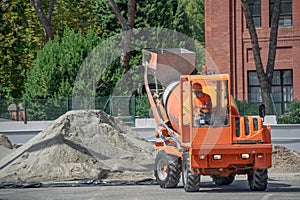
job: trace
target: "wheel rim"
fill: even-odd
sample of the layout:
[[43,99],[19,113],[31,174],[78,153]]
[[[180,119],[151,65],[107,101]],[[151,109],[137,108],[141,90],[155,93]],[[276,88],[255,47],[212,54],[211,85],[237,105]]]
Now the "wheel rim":
[[159,160],[159,161],[157,165],[157,174],[160,180],[165,180],[167,178],[168,172],[168,162],[166,160],[163,159]]

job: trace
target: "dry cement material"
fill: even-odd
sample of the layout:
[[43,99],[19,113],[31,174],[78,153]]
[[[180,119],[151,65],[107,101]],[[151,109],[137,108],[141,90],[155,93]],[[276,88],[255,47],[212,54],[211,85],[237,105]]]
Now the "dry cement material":
[[8,136],[6,136],[2,134],[0,134],[0,160],[7,155],[13,152],[13,145],[7,137]]
[[273,147],[272,160],[272,168],[269,169],[269,172],[272,173],[300,173],[300,152],[294,151],[287,148],[283,146],[275,146]]
[[87,178],[113,178],[118,179],[151,176],[156,152],[153,145],[140,137],[126,126],[120,121],[108,115],[102,111],[91,110],[87,111],[71,111],[58,118],[42,132],[12,153],[0,160],[0,182],[9,181],[22,181],[26,182],[33,181],[63,181]]
[[0,146],[2,146],[8,149],[13,149],[13,145],[9,139],[8,139],[6,135],[0,134]]

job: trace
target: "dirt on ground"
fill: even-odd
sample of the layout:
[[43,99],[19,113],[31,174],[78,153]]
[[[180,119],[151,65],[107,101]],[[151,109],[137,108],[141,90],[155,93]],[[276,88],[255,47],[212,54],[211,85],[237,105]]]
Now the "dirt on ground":
[[87,178],[113,179],[144,178],[152,177],[153,165],[156,152],[155,153],[154,145],[139,136],[120,121],[102,111],[71,111],[65,114],[56,120],[43,131],[19,148],[0,160],[0,182],[15,181],[31,182],[32,181],[63,181]]
[[[83,110],[79,111],[70,111],[63,115],[53,122],[43,131],[22,146],[16,149],[6,136],[0,134],[0,182],[25,182],[38,181],[42,182],[65,181],[89,178],[128,180],[133,180],[147,178],[153,178],[153,171],[156,152],[153,144],[143,139],[120,121],[102,111],[96,110],[92,110],[86,111]],[[268,171],[271,173],[300,173],[300,153],[286,148],[282,146],[273,146],[273,167]]]
[[7,155],[13,152],[14,145],[13,147],[13,145],[7,137],[8,136],[6,136],[2,134],[0,134],[0,160]]
[[276,145],[278,146],[273,146],[272,159],[272,168],[269,169],[269,173],[300,173],[300,152],[295,151],[287,148],[283,146],[280,146]]

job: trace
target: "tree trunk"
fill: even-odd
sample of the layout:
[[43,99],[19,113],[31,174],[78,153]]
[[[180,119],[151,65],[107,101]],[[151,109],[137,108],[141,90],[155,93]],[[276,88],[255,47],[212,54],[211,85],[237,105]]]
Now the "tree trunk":
[[131,46],[132,30],[126,30],[128,31],[123,31],[122,36],[122,46],[120,62],[123,69],[124,69],[125,73],[129,71],[130,53],[131,49],[130,44]]
[[266,114],[274,114],[274,110],[273,101],[271,96],[272,88],[272,81],[275,61],[277,41],[278,27],[278,23],[280,14],[280,10],[281,0],[276,0],[273,12],[271,23],[271,27],[269,45],[269,50],[267,68],[265,73],[261,59],[260,48],[259,49],[258,39],[251,11],[249,8],[247,0],[241,0],[241,2],[246,20],[247,25],[249,32],[251,40],[252,48],[257,75],[260,83],[262,100],[266,107]]
[[46,16],[44,11],[43,10],[42,5],[40,0],[30,0],[31,3],[39,17],[44,29],[45,37],[45,42],[47,42],[54,39],[54,35],[51,26],[51,19],[54,7],[55,0],[50,0],[50,2],[48,10],[48,16]]
[[128,0],[127,6],[128,12],[128,18],[126,19],[121,15],[119,10],[117,6],[113,0],[108,0],[110,6],[120,24],[122,28],[123,33],[122,34],[122,39],[121,43],[122,45],[121,56],[120,61],[121,65],[125,72],[129,71],[130,54],[131,48],[130,48],[132,36],[132,29],[134,28],[135,16],[135,0]]

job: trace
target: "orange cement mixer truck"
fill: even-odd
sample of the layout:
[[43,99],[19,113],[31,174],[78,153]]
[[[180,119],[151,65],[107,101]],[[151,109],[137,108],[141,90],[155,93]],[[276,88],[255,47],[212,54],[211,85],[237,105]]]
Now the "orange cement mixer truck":
[[[230,93],[230,77],[226,74],[198,75],[191,75],[195,68],[196,56],[194,52],[179,48],[173,49],[143,49],[143,65],[145,69],[144,80],[146,90],[156,124],[155,134],[157,138],[155,144],[158,151],[155,161],[154,173],[158,184],[163,188],[172,188],[178,186],[181,176],[185,192],[192,192],[200,190],[200,175],[210,175],[215,184],[222,185],[227,185],[233,182],[237,174],[247,174],[250,190],[263,191],[267,188],[268,178],[268,169],[272,164],[272,148],[270,130],[268,126],[263,125],[264,105],[260,106],[259,113],[260,117],[240,116],[236,105]],[[209,103],[196,108],[194,100],[196,96],[193,86],[201,84],[202,93],[209,95]],[[150,85],[149,79],[154,80]]]

